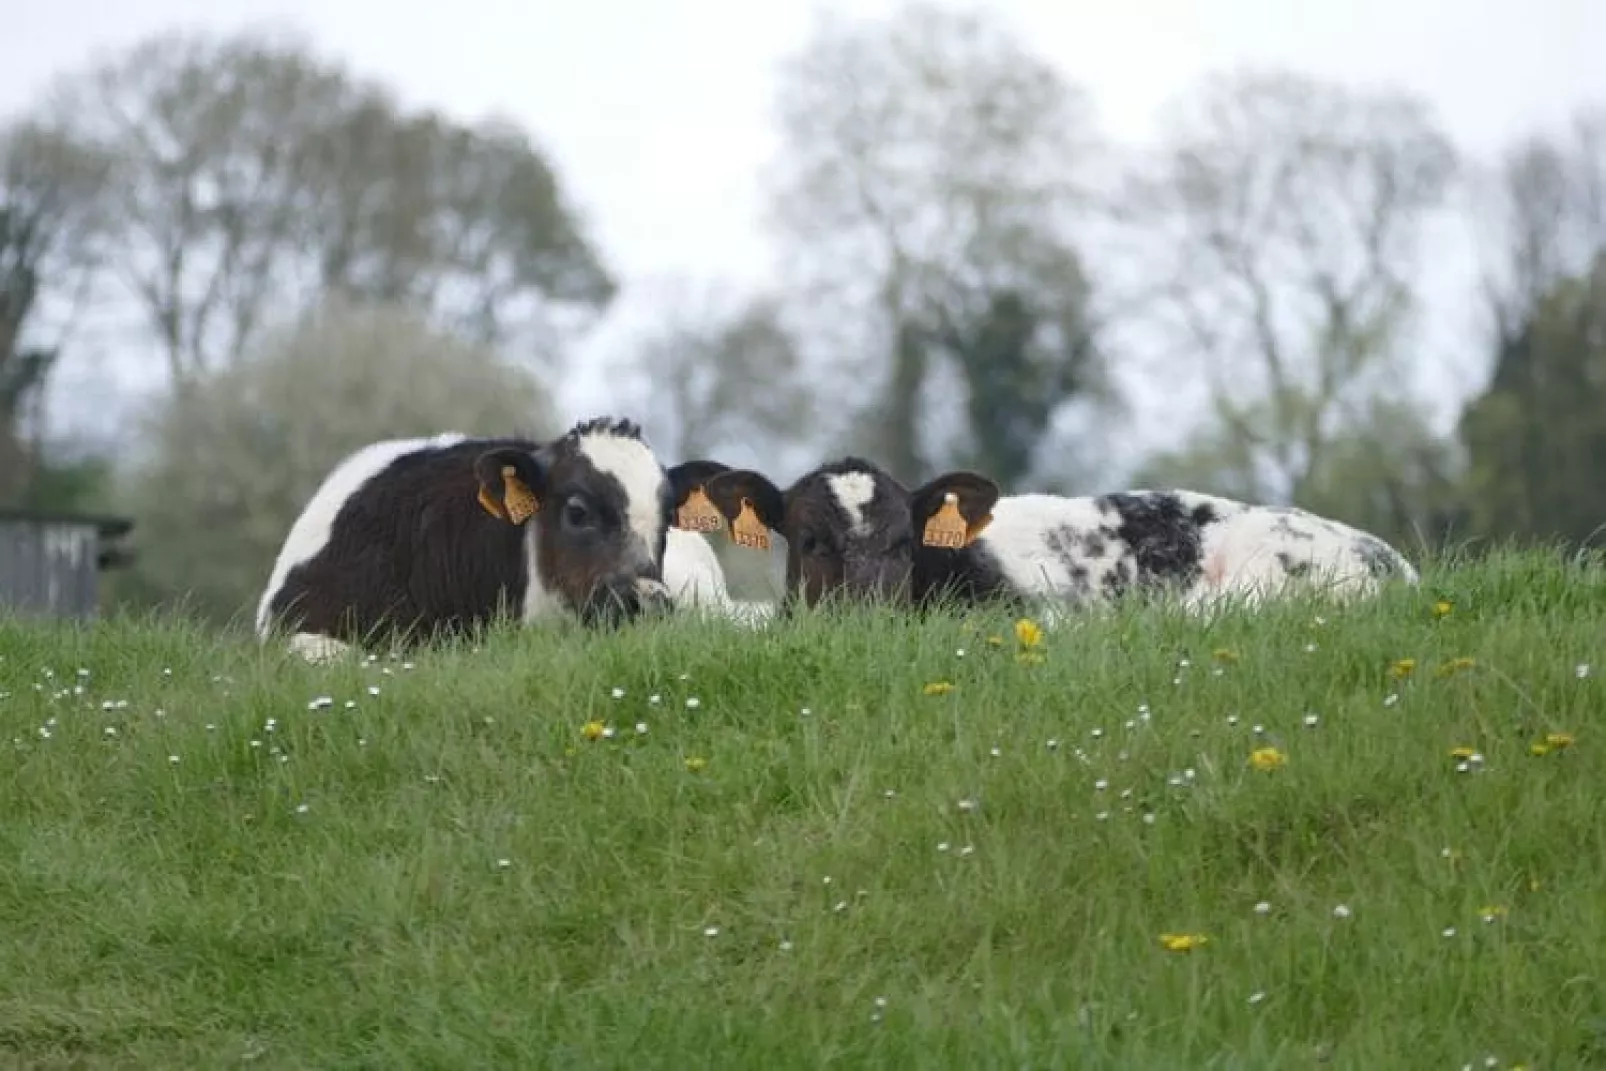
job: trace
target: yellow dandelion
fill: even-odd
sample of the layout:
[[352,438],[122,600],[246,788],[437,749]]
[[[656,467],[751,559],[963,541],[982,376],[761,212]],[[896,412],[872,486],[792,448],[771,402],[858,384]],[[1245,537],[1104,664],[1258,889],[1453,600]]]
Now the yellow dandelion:
[[1235,663],[1240,660],[1240,656],[1235,650],[1228,648],[1217,648],[1212,653],[1213,657],[1218,661],[1225,663]]
[[1476,749],[1466,746],[1458,746],[1451,749],[1450,754],[1453,759],[1460,761],[1469,761],[1476,752]]
[[930,696],[941,695],[946,694],[954,690],[954,686],[951,682],[945,681],[937,681],[926,684],[923,688],[923,694]]
[[1018,642],[1024,647],[1028,648],[1037,646],[1043,638],[1042,630],[1038,624],[1026,617],[1015,621],[1014,630]]
[[1250,764],[1257,770],[1268,771],[1283,766],[1286,762],[1286,757],[1281,751],[1274,747],[1263,747],[1252,752],[1249,759]]
[[1434,618],[1442,618],[1450,614],[1453,608],[1453,603],[1445,599],[1441,599],[1436,601],[1432,609]]
[[601,721],[593,720],[584,724],[581,731],[585,738],[589,740],[596,740],[604,735],[605,727]]
[[1044,656],[1040,652],[1028,650],[1017,652],[1016,660],[1023,664],[1038,664],[1044,662]]
[[1475,659],[1470,657],[1458,657],[1442,664],[1436,670],[1436,675],[1440,677],[1447,677],[1458,672],[1474,668],[1477,664]]
[[1548,733],[1542,741],[1538,741],[1530,745],[1530,751],[1533,755],[1540,756],[1570,747],[1574,741],[1572,734],[1564,732]]
[[1416,660],[1411,658],[1402,658],[1393,662],[1389,668],[1389,675],[1396,679],[1403,679],[1411,675],[1416,667]]
[[707,765],[707,758],[699,757],[695,756],[685,759],[685,767],[687,771],[694,773],[702,771]]
[[1162,934],[1159,939],[1164,949],[1173,952],[1190,952],[1208,943],[1209,939],[1206,935],[1184,934]]
[[996,647],[1001,646],[1003,642],[1002,637],[997,635],[991,635],[987,637],[986,641],[988,645]]

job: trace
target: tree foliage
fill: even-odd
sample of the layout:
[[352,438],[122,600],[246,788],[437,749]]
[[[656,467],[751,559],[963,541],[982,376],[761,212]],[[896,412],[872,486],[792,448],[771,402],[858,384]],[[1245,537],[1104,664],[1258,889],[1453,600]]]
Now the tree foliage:
[[1576,542],[1599,542],[1606,531],[1606,417],[1606,254],[1604,250],[1588,275],[1558,281],[1538,302],[1530,317],[1502,341],[1489,388],[1466,408],[1460,428],[1470,460],[1469,487],[1478,531],[1497,538],[1560,538]]
[[1170,107],[1164,147],[1151,175],[1133,181],[1137,194],[1127,218],[1146,229],[1154,242],[1158,305],[1182,342],[1181,371],[1203,378],[1224,453],[1242,467],[1234,479],[1257,497],[1298,499],[1331,442],[1355,424],[1379,391],[1393,392],[1400,344],[1411,325],[1419,249],[1433,214],[1443,206],[1457,165],[1456,153],[1421,101],[1390,91],[1361,92],[1292,73],[1249,71],[1212,77]]
[[0,503],[23,493],[30,467],[21,425],[29,402],[37,397],[59,355],[59,340],[44,321],[49,288],[54,287],[55,296],[69,299],[81,290],[97,255],[90,235],[96,222],[90,207],[104,186],[109,172],[106,160],[30,123],[18,123],[0,132]]
[[[977,11],[909,3],[884,20],[828,18],[781,70],[775,109],[783,148],[771,192],[772,216],[792,281],[814,306],[835,309],[836,348],[869,356],[845,376],[874,387],[857,398],[865,439],[893,473],[913,480],[934,460],[921,432],[931,401],[939,336],[965,351],[999,302],[1017,301],[1038,323],[1063,323],[1084,313],[1088,287],[1068,236],[1080,195],[1076,179],[1095,146],[1086,98],[996,20]],[[956,368],[963,388],[986,395],[1000,388],[985,363],[961,360]],[[1050,347],[1035,338],[1015,348],[1074,361],[1081,350]],[[1044,377],[1035,386],[1078,386],[1078,376]],[[1080,340],[1092,330],[1084,320],[1071,333]],[[1067,398],[1041,399],[1052,410]],[[997,429],[972,427],[976,437]]]
[[269,320],[313,308],[328,294],[401,303],[426,314],[434,324],[495,344],[516,331],[545,330],[557,321],[547,313],[599,310],[609,302],[615,287],[545,159],[521,132],[499,121],[466,126],[434,113],[404,111],[389,92],[314,54],[297,39],[251,34],[220,38],[166,32],[62,80],[51,115],[62,134],[115,160],[119,181],[108,187],[103,214],[108,266],[139,304],[178,387],[238,357]]
[[188,594],[197,610],[222,620],[257,598],[291,522],[335,463],[355,449],[378,439],[436,434],[453,429],[468,433],[549,435],[558,432],[547,397],[530,373],[503,360],[493,349],[434,330],[412,311],[334,301],[288,324],[265,332],[237,363],[196,377],[189,390],[169,395],[146,416],[144,434],[152,448],[126,482],[126,506],[135,518],[140,578],[151,591]]

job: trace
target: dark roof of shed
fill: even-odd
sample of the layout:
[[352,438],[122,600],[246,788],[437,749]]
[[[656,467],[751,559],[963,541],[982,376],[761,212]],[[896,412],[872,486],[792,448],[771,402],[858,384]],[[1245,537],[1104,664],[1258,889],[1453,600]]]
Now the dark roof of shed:
[[102,537],[113,538],[127,533],[134,525],[133,519],[101,514],[84,514],[45,510],[35,510],[11,507],[0,507],[0,523],[15,522],[38,524],[70,524],[96,527]]

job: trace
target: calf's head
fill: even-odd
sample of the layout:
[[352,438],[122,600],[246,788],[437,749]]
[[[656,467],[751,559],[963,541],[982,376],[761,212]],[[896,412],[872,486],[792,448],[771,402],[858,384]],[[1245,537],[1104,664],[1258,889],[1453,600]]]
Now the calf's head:
[[985,527],[1000,491],[993,481],[972,472],[953,471],[911,491],[873,463],[861,458],[849,457],[806,473],[783,492],[762,474],[749,470],[727,470],[707,481],[706,494],[729,523],[733,537],[751,547],[769,545],[754,534],[768,530],[780,534],[787,542],[786,591],[811,607],[829,599],[902,599],[910,596],[927,568],[941,568],[941,557],[971,543]]
[[475,461],[479,503],[488,513],[510,524],[527,527],[526,560],[534,600],[527,597],[525,606],[556,603],[576,613],[586,624],[616,624],[668,606],[668,593],[662,581],[667,528],[683,516],[687,500],[725,466],[711,461],[688,462],[666,470],[632,421],[598,418],[575,425],[567,434],[535,450],[500,448],[486,451]]

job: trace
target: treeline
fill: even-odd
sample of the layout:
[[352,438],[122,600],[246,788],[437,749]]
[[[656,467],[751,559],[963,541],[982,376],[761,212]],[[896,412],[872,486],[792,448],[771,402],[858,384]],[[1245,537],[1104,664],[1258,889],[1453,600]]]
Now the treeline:
[[[684,278],[660,293],[657,325],[609,370],[617,408],[641,414],[665,456],[742,454],[755,461],[862,450],[910,481],[943,467],[974,466],[1008,485],[1077,491],[1109,488],[1111,477],[1303,504],[1415,547],[1483,539],[1591,541],[1606,518],[1606,253],[1606,110],[1581,110],[1569,130],[1535,133],[1494,161],[1468,158],[1409,93],[1335,85],[1294,72],[1242,71],[1215,75],[1178,97],[1153,147],[1116,146],[1100,135],[1089,95],[990,16],[913,3],[884,19],[825,19],[776,73],[773,108],[780,153],[763,174],[778,282],[771,292]],[[503,120],[470,121],[402,106],[393,92],[287,36],[163,34],[64,74],[0,133],[0,503],[125,510],[138,519],[138,563],[117,594],[140,603],[182,598],[220,618],[247,606],[297,505],[338,455],[372,438],[458,428],[558,430],[550,384],[571,371],[574,345],[614,302],[618,281],[550,160],[529,133]],[[132,311],[119,360],[155,362],[166,390],[99,456],[48,436],[41,402],[77,326]],[[1470,353],[1426,355],[1422,296],[1463,284]],[[1460,237],[1475,250],[1476,277],[1462,283],[1425,255]],[[1162,397],[1161,428],[1135,428],[1131,397]],[[1470,398],[1448,436],[1433,430],[1427,407]],[[1133,439],[1180,441],[1179,447],[1133,460]]]

